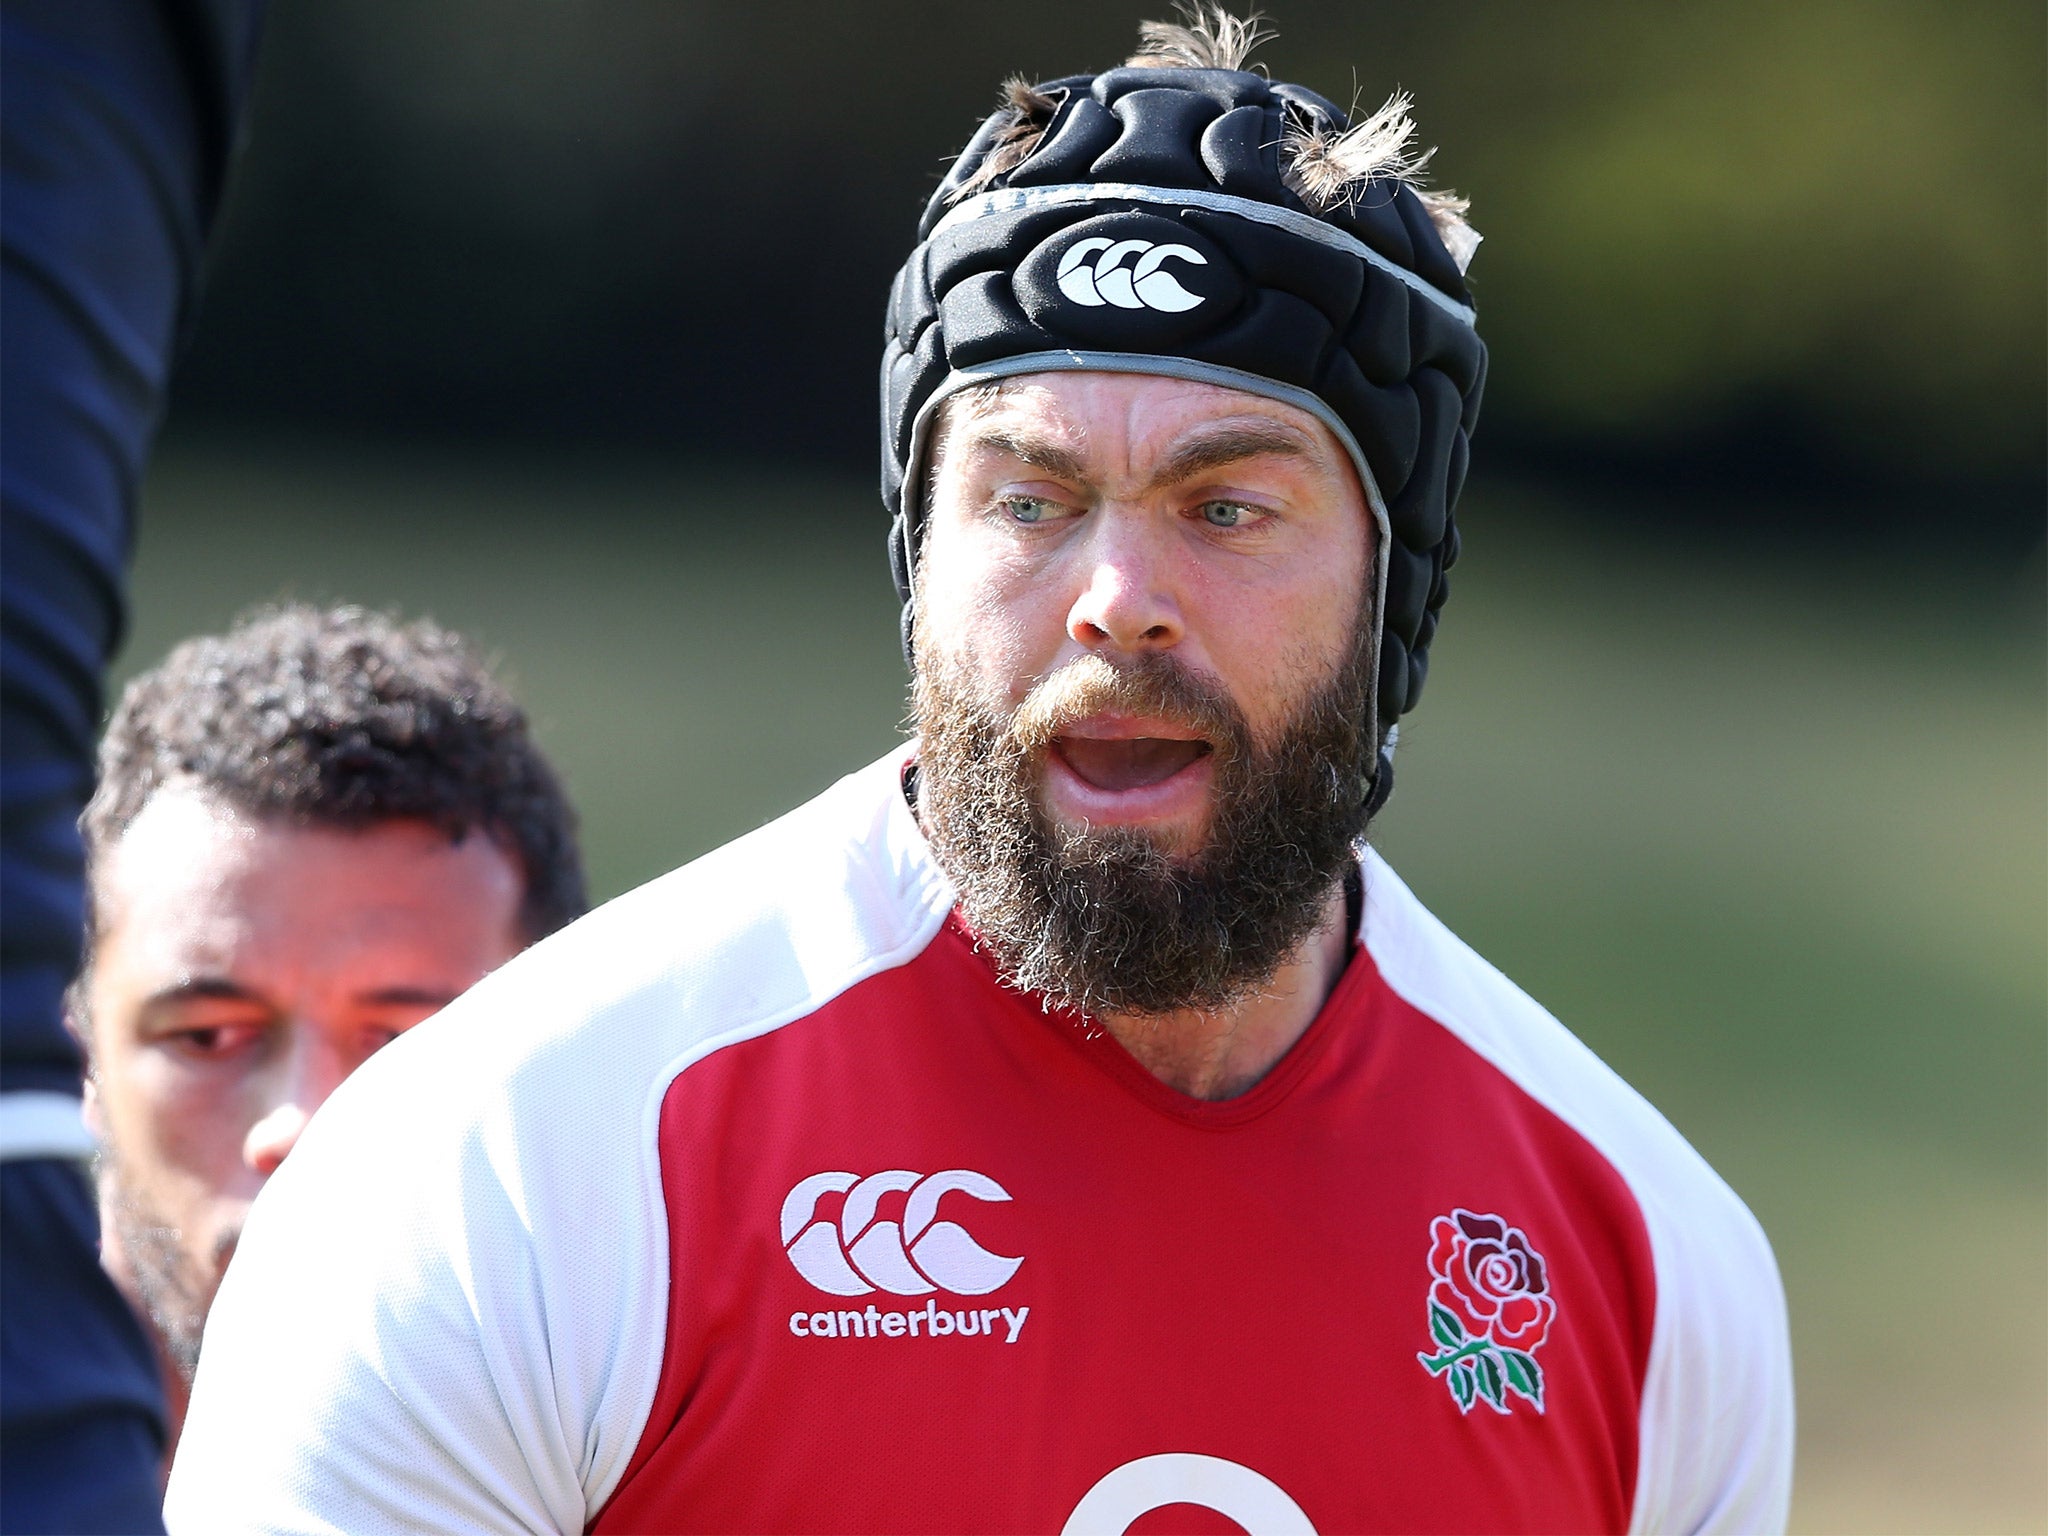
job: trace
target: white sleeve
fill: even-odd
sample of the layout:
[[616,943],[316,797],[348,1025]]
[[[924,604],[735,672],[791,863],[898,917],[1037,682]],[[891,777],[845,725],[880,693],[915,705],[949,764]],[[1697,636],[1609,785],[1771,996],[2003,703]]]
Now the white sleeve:
[[1665,1119],[1548,1014],[1432,916],[1376,853],[1367,852],[1365,941],[1393,989],[1462,1039],[1588,1140],[1620,1174],[1636,1198],[1649,1235],[1656,1277],[1656,1316],[1641,1405],[1633,1533],[1755,1533],[1783,1531],[1788,1516],[1793,1446],[1792,1370],[1784,1295],[1767,1239],[1745,1206]]
[[1784,1531],[1789,1511],[1794,1441],[1792,1364],[1784,1293],[1764,1232],[1735,1196],[1724,1187],[1696,1192],[1703,1198],[1646,1211],[1658,1265],[1658,1312],[1643,1397],[1634,1532],[1726,1534],[1740,1536]]
[[[415,1144],[409,1135],[379,1138],[372,1120],[398,1126],[422,1107],[353,1083],[325,1109],[257,1204],[206,1328],[202,1364],[167,1498],[166,1523],[176,1532],[580,1532],[586,1518],[575,1453],[553,1408],[544,1313],[506,1189],[492,1187],[475,1166],[422,1166],[392,1153]],[[490,1263],[472,1262],[478,1248],[494,1251]]]
[[207,1326],[200,1369],[166,1500],[166,1523],[176,1532],[580,1532],[624,1472],[655,1390],[667,1295],[666,1229],[655,1166],[648,1081],[620,1082],[618,1058],[573,1029],[552,1047],[531,1045],[529,973],[516,963],[367,1063],[325,1105],[256,1204]]

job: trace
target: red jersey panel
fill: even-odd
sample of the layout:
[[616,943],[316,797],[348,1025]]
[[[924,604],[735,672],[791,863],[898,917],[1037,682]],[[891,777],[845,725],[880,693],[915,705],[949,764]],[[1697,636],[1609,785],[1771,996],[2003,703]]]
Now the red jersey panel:
[[[1320,1531],[1623,1530],[1633,1503],[1637,1423],[1654,1313],[1655,1275],[1642,1219],[1622,1179],[1580,1136],[1447,1032],[1393,995],[1361,949],[1309,1033],[1250,1094],[1219,1104],[1190,1099],[1154,1081],[1106,1034],[1005,990],[954,922],[914,962],[865,981],[810,1017],[706,1058],[679,1076],[663,1102],[659,1135],[674,1284],[660,1386],[641,1446],[597,1531],[1059,1531],[1103,1479],[1155,1456],[1202,1458],[1272,1484]],[[1165,1497],[1204,1507],[1200,1476],[1125,1501]],[[1479,1235],[1457,1231],[1432,1267],[1437,1228],[1464,1213]],[[1493,1239],[1492,1249],[1452,1272],[1450,1251]]]

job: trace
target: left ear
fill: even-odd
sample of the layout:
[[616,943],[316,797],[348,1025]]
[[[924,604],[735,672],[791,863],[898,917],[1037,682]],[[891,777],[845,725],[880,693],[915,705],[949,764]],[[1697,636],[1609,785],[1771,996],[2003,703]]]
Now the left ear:
[[107,1138],[107,1129],[103,1105],[95,1077],[89,1072],[84,1079],[81,1109],[84,1124],[96,1142],[104,1143]]
[[106,1134],[104,1108],[92,1064],[92,1054],[89,1030],[82,1018],[78,994],[80,983],[76,981],[67,992],[63,1016],[64,1027],[78,1045],[85,1058],[86,1067],[82,1088],[82,1113],[85,1125],[96,1141],[104,1141]]

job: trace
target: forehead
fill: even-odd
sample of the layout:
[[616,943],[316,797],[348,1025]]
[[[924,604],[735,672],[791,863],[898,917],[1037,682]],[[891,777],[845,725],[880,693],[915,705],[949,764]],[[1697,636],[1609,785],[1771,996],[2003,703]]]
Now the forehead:
[[185,892],[217,890],[260,859],[279,829],[262,824],[192,784],[173,782],[154,792],[119,835],[98,852],[94,869],[96,892],[105,907],[112,900],[152,897],[159,886],[176,886]]
[[202,962],[228,967],[290,959],[333,958],[371,946],[468,950],[485,937],[494,943],[513,922],[524,888],[515,860],[480,833],[456,844],[426,822],[390,821],[355,829],[300,826],[248,815],[187,784],[158,790],[95,865],[99,961],[117,949],[123,962],[175,968]]

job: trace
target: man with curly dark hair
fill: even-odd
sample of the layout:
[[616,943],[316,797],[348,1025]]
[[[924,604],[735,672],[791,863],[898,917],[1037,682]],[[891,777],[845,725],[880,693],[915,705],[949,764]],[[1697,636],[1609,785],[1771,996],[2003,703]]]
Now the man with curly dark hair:
[[150,1322],[165,1366],[174,1444],[207,1313],[253,1197],[291,1150],[314,1110],[359,1063],[513,955],[581,913],[587,902],[572,809],[516,703],[462,639],[425,621],[406,623],[361,608],[289,606],[259,613],[222,636],[190,639],[126,689],[101,745],[99,786],[81,822],[89,860],[86,968],[71,993],[70,1020],[88,1049],[87,1118],[97,1132],[105,1266]]

